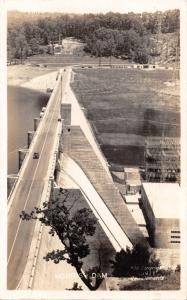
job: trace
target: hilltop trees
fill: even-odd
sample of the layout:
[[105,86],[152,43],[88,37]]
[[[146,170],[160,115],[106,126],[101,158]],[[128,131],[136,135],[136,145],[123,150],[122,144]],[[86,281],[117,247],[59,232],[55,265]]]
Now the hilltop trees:
[[[19,57],[23,56],[23,48],[27,49],[27,55],[37,54],[41,48],[39,46],[47,46],[51,42],[57,42],[59,38],[74,37],[87,43],[85,50],[100,58],[104,56],[111,58],[113,56],[127,56],[141,63],[145,63],[148,59],[146,51],[147,47],[145,40],[145,36],[148,40],[153,35],[160,33],[169,33],[176,32],[179,36],[180,20],[179,10],[172,10],[172,11],[138,14],[132,13],[123,14],[110,12],[106,14],[86,14],[82,15],[53,13],[43,13],[43,14],[8,12],[8,49],[12,57]],[[14,51],[15,39],[19,37],[20,33],[24,36],[28,46],[20,47],[18,51]]]
[[99,58],[99,64],[101,61],[101,57],[109,57],[111,62],[111,56],[121,56],[135,61],[139,63],[148,63],[148,54],[146,48],[146,40],[142,37],[134,30],[132,29],[124,31],[115,30],[104,28],[103,27],[94,31],[93,35],[89,39],[89,36],[86,40],[87,44],[84,50]]
[[85,50],[89,52],[97,57],[99,57],[99,65],[101,61],[101,57],[110,57],[110,64],[111,62],[111,57],[115,54],[116,48],[115,34],[116,32],[115,30],[109,29],[103,27],[94,31],[93,35],[89,38],[87,38],[87,45]]
[[44,203],[42,209],[36,207],[29,213],[22,211],[20,218],[28,221],[33,219],[38,220],[46,226],[50,228],[49,232],[53,237],[56,233],[64,246],[63,250],[54,250],[46,255],[47,256],[43,258],[47,261],[51,260],[56,264],[63,260],[64,260],[75,268],[79,276],[85,284],[90,290],[96,290],[102,282],[101,269],[100,265],[93,268],[93,272],[97,275],[95,279],[95,283],[93,285],[92,278],[92,269],[86,272],[84,272],[82,268],[83,264],[83,260],[90,252],[89,246],[86,239],[89,236],[93,236],[95,232],[96,226],[96,220],[91,211],[85,208],[77,210],[76,212],[72,213],[72,206],[67,206],[71,196],[67,190],[60,189],[61,196],[53,200]]

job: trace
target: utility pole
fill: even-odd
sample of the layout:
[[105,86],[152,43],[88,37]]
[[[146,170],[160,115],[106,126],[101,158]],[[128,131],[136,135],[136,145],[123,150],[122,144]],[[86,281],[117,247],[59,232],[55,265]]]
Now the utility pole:
[[59,45],[61,45],[61,33],[59,33]]
[[62,101],[62,71],[61,74],[61,81],[60,79],[61,83],[61,103]]

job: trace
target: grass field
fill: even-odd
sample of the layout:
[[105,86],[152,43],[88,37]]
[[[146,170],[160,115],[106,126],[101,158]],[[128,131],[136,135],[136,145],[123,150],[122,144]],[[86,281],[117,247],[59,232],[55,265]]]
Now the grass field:
[[179,290],[180,288],[180,273],[178,272],[174,273],[173,273],[167,276],[162,280],[154,280],[154,277],[153,279],[145,280],[138,280],[127,285],[122,285],[121,283],[120,290]]
[[[99,64],[99,60],[98,58],[87,55],[83,52],[82,53],[73,55],[69,54],[49,55],[48,54],[44,55],[35,55],[30,57],[25,61],[26,63],[37,64],[44,64],[48,66],[49,67],[61,67],[79,64]],[[124,64],[126,62],[125,61],[120,59],[114,58],[112,58],[112,63]],[[109,62],[109,58],[102,58],[101,63],[104,64],[108,64]]]
[[72,87],[80,103],[85,109],[88,118],[94,130],[98,140],[105,155],[110,163],[124,165],[142,165],[144,160],[144,144],[146,136],[159,136],[178,137],[180,134],[180,117],[179,94],[179,85],[173,82],[174,76],[171,70],[152,70],[152,71],[133,69],[125,69],[121,70],[113,69],[83,69],[79,70],[75,70],[74,82],[72,83]]
[[109,290],[115,290],[126,291],[130,290],[134,291],[143,290],[164,290],[179,290],[180,288],[180,272],[176,271],[171,271],[171,272],[160,277],[147,277],[143,278],[133,277],[108,277],[107,280],[107,286]]

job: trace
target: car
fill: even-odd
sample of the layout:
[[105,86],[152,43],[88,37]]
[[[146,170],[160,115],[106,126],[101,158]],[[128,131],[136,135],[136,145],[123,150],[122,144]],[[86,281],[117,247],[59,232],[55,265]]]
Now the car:
[[61,118],[59,116],[58,121],[59,122],[61,122]]
[[48,93],[52,93],[53,91],[53,89],[51,88],[47,88],[46,91]]
[[34,152],[33,157],[33,159],[38,159],[39,157],[39,153],[38,152]]

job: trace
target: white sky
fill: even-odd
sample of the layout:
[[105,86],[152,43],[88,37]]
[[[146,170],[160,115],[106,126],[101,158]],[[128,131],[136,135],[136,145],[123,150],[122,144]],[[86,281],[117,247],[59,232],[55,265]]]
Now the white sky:
[[121,12],[119,13],[127,12],[131,11],[136,12],[164,10],[179,8],[181,3],[187,0],[4,0],[6,4],[8,10],[34,11],[43,12],[55,12],[53,11],[62,12],[85,13],[93,12],[91,13],[98,13],[102,12],[103,13],[111,11],[116,12]]

